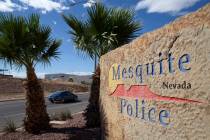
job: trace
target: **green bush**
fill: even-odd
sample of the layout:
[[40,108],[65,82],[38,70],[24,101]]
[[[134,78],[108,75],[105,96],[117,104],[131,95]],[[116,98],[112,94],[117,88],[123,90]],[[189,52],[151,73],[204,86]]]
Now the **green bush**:
[[13,120],[6,120],[6,123],[4,127],[3,126],[3,131],[8,133],[12,132],[16,132],[17,127]]
[[81,81],[81,84],[86,85],[90,85],[92,84],[85,81]]

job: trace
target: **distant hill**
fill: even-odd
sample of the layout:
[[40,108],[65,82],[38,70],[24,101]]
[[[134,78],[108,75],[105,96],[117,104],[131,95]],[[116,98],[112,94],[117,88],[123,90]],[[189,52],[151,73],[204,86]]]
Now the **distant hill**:
[[70,82],[81,83],[85,83],[90,84],[92,81],[92,75],[77,75],[69,74],[60,73],[56,74],[46,74],[45,76],[45,80],[49,80],[60,81]]
[[[68,82],[62,81],[64,82],[58,81],[53,81],[45,80],[41,80],[42,85],[46,93],[47,92],[51,92],[59,90],[67,90],[77,92],[84,92],[89,90],[89,86],[85,84],[78,83],[72,82]],[[24,93],[24,91],[23,82],[26,80],[21,78],[4,77],[0,77],[0,94],[14,93]]]

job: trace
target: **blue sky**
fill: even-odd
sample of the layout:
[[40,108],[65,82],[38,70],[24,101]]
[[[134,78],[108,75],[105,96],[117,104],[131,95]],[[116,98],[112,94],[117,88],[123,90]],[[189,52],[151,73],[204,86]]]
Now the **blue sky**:
[[[71,14],[76,16],[82,19],[86,19],[86,12],[87,8],[93,5],[96,1],[94,0],[82,0],[83,3],[73,6],[69,5],[79,1],[78,0],[0,0],[0,13],[12,13],[16,15],[20,15],[25,16],[29,15],[35,12],[40,14],[41,18],[41,23],[47,25],[51,27],[53,32],[52,36],[62,40],[62,44],[59,51],[61,52],[60,59],[57,61],[52,61],[52,64],[50,66],[44,67],[40,65],[35,69],[39,77],[43,77],[44,73],[63,73],[86,74],[91,74],[94,67],[93,62],[88,56],[80,55],[75,48],[73,42],[71,41],[71,37],[68,33],[69,28],[68,27],[63,20],[61,16],[62,13],[67,14]],[[132,8],[136,13],[136,19],[143,24],[143,28],[141,31],[141,33],[149,32],[158,28],[172,21],[176,18],[190,12],[195,11],[209,2],[210,0],[101,0],[106,6],[111,7]],[[8,73],[12,74],[19,77],[25,77],[25,71],[24,69],[17,71],[14,66],[12,69],[8,66],[4,66],[3,63],[0,63],[0,69],[5,68],[10,69]]]

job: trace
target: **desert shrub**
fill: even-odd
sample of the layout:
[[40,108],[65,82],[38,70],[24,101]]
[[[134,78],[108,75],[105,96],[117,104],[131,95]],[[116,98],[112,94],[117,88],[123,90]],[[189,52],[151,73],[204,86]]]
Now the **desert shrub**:
[[15,132],[17,128],[17,127],[14,121],[12,120],[6,120],[6,123],[4,127],[3,126],[3,131],[8,133],[13,132]]
[[89,85],[91,84],[85,81],[81,81],[81,84],[85,85]]
[[64,121],[68,119],[72,119],[72,115],[70,111],[63,111],[65,112],[61,112],[60,115],[60,120]]
[[73,78],[69,78],[68,81],[69,82],[74,82],[74,79]]
[[70,111],[68,110],[58,113],[53,113],[50,118],[51,120],[64,121],[68,119],[72,119],[72,115]]
[[52,121],[53,120],[57,120],[55,121],[59,120],[59,114],[58,113],[54,113],[50,115],[50,120]]

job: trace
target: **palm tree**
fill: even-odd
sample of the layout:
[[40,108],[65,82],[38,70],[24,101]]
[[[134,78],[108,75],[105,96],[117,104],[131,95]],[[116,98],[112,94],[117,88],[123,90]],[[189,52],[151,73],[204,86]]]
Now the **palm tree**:
[[70,33],[74,42],[76,46],[78,50],[87,54],[93,59],[97,59],[104,54],[116,48],[129,42],[140,34],[139,33],[138,31],[142,28],[141,27],[140,23],[134,20],[134,12],[130,10],[128,10],[117,8],[107,8],[103,5],[99,3],[92,7],[87,10],[88,14],[87,20],[85,21],[79,19],[72,15],[63,15],[63,18],[70,28],[69,34]]
[[57,40],[50,37],[51,32],[51,28],[47,26],[40,25],[40,19],[39,15],[33,14],[27,18],[20,16],[16,17],[12,15],[5,15],[1,14],[0,17],[0,55],[6,63],[8,63],[12,66],[16,66],[17,69],[25,68],[27,77],[26,81],[24,84],[26,91],[26,115],[24,120],[24,124],[25,130],[31,133],[39,133],[41,130],[49,128],[49,118],[47,112],[44,98],[43,89],[37,77],[35,72],[35,68],[38,63],[46,64],[50,64],[50,60],[53,58],[57,58],[59,53],[58,49],[61,43],[61,42]]
[[95,61],[95,73],[93,76],[93,82],[91,88],[91,94],[88,107],[87,107],[85,115],[87,120],[87,126],[94,127],[100,125],[99,117],[99,98],[100,76],[100,71],[99,67],[96,67],[97,63],[96,63],[99,58],[106,53],[129,42],[133,39],[139,35],[139,31],[141,27],[140,23],[134,20],[134,12],[130,10],[127,10],[119,8],[106,8],[103,4],[97,3],[92,7],[88,9],[87,8],[88,16],[86,21],[79,19],[72,15],[63,15],[63,18],[70,28],[69,32],[72,37],[73,41],[75,44],[77,49],[81,52],[86,54]]

